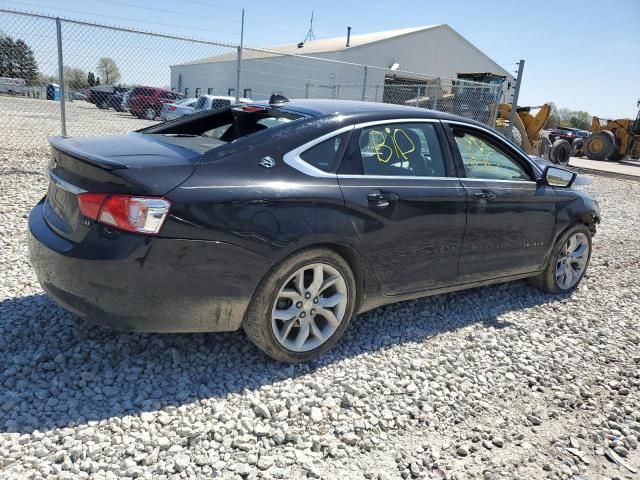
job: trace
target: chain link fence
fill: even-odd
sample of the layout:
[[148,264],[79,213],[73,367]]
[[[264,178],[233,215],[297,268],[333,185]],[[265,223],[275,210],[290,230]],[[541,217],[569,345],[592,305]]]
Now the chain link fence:
[[496,107],[503,93],[500,86],[356,64],[282,51],[273,51],[128,29],[0,9],[0,112],[4,135],[14,143],[46,145],[46,136],[63,134],[74,136],[120,133],[141,128],[163,120],[241,98],[265,101],[275,92],[291,98],[326,98],[390,103],[439,110],[475,119],[491,126],[495,125]]

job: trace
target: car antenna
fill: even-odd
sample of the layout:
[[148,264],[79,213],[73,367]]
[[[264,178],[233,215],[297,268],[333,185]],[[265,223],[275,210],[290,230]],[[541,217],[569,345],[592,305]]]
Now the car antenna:
[[281,106],[289,102],[288,98],[282,95],[278,94],[272,94],[269,100],[269,105],[272,106]]

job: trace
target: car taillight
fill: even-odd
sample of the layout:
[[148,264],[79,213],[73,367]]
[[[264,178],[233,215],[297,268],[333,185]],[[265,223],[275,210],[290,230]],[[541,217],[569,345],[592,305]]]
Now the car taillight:
[[171,111],[175,111],[176,109],[176,107],[171,105],[167,107],[167,110]]
[[245,106],[240,109],[246,112],[251,112],[249,113],[257,112],[266,111],[267,109],[263,107],[249,106]]
[[81,213],[87,217],[100,223],[131,232],[152,235],[158,234],[169,212],[171,205],[170,201],[161,197],[147,197],[124,194],[92,193],[87,192],[78,194],[78,200]]

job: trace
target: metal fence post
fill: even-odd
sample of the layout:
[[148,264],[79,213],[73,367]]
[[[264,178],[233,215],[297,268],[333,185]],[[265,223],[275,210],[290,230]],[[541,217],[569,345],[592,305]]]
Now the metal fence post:
[[441,78],[439,77],[437,78],[436,87],[436,91],[434,97],[433,110],[437,110],[438,99],[442,89],[441,82]]
[[419,107],[420,95],[421,91],[421,87],[419,86],[417,86],[416,102],[415,106],[418,107]]
[[514,125],[517,106],[523,71],[525,60],[520,60],[518,68],[515,90],[512,102],[510,115],[509,118],[509,127],[507,133],[507,138],[513,140],[513,125]]
[[497,86],[496,85],[494,97],[495,100],[493,106],[493,110],[491,115],[490,122],[489,126],[490,126],[495,129],[496,125],[499,108],[501,93],[501,87]]
[[305,99],[308,99],[309,97],[309,82],[306,83],[305,92]]
[[62,137],[67,135],[66,126],[65,98],[64,77],[64,67],[63,60],[62,43],[61,22],[60,18],[56,18],[57,47],[58,59],[58,68],[60,103],[61,132]]
[[363,82],[362,91],[362,95],[361,100],[364,101],[366,97],[367,78],[368,74],[368,69],[367,65],[364,65]]
[[237,51],[237,70],[236,87],[235,102],[239,104],[240,81],[241,73],[242,53],[243,45],[244,23],[244,18],[245,12],[242,8],[241,26],[240,39],[240,44]]

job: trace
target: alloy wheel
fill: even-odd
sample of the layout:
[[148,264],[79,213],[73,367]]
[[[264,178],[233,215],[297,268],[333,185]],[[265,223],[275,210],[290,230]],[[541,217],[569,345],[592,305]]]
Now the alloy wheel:
[[574,233],[561,248],[558,258],[555,273],[556,282],[561,289],[566,290],[571,288],[577,284],[583,275],[586,268],[589,256],[589,242],[587,236],[582,233]]
[[152,108],[147,108],[145,111],[145,118],[148,120],[154,120],[156,117],[156,113],[154,109]]
[[315,263],[302,267],[290,276],[280,289],[276,297],[272,310],[272,328],[274,336],[283,347],[293,352],[304,352],[312,350],[326,342],[335,332],[343,320],[348,303],[348,290],[345,280],[338,270],[332,266],[324,263]]

